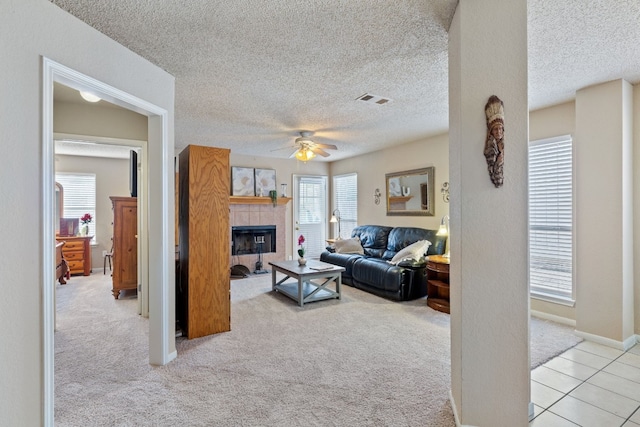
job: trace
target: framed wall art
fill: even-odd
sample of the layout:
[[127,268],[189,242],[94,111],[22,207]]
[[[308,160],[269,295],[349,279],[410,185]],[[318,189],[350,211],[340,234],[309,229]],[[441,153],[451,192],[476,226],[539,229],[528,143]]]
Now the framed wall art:
[[276,189],[276,171],[272,169],[267,169],[255,168],[255,195],[260,197],[265,196],[269,196],[269,192]]
[[254,168],[238,167],[232,167],[231,169],[232,175],[231,179],[232,194],[234,196],[255,196],[254,173]]

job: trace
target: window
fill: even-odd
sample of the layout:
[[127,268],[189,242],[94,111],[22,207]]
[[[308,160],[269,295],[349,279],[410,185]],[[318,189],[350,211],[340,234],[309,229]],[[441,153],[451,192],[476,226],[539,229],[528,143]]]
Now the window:
[[95,214],[96,208],[96,178],[95,174],[67,173],[55,173],[55,181],[62,185],[64,191],[63,212],[63,217],[68,218],[81,218],[85,213],[89,213],[93,218],[89,225],[89,235],[94,236],[92,241],[95,241],[95,230],[96,218]]
[[574,298],[573,279],[573,212],[572,183],[573,179],[572,164],[572,138],[568,135],[562,137],[533,141],[529,145],[529,253],[530,289],[532,296],[561,303],[573,303]]
[[[358,216],[357,207],[357,174],[351,174],[341,175],[333,177],[333,206],[340,211],[340,238],[350,238],[352,231],[357,225],[357,220]],[[330,235],[338,235],[337,229]]]

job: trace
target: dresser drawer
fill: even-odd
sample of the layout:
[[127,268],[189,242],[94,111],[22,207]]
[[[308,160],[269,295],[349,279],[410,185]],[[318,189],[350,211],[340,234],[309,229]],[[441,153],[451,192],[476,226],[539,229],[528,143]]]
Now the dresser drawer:
[[63,251],[64,257],[67,261],[78,260],[82,261],[84,259],[84,255],[83,251]]
[[74,251],[72,250],[83,251],[84,249],[84,242],[82,241],[66,241],[65,245],[63,247],[63,251]]
[[80,271],[81,273],[84,269],[84,261],[82,260],[77,260],[73,261],[66,261],[68,262],[69,270],[72,272]]

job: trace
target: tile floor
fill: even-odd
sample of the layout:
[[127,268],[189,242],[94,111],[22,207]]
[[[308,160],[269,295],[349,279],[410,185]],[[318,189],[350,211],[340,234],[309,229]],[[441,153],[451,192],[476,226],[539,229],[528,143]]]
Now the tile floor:
[[566,426],[601,427],[623,426],[628,427],[640,427],[640,344],[625,352],[591,342],[584,341],[573,348],[533,370],[531,374],[531,399],[534,404],[535,417],[530,423],[530,427],[562,427]]

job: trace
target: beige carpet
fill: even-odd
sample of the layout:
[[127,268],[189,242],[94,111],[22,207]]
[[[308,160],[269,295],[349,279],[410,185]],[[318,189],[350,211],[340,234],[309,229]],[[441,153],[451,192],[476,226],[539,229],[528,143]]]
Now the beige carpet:
[[[455,426],[447,394],[450,388],[449,316],[426,307],[424,299],[401,303],[389,301],[344,285],[342,299],[317,302],[300,309],[292,300],[271,291],[270,274],[232,281],[232,332],[193,340],[177,338],[178,359],[163,368],[148,365],[147,320],[137,316],[135,297],[124,297],[117,301],[110,295],[110,277],[97,273],[87,277],[74,276],[65,286],[57,285],[57,331],[55,335],[55,421],[57,426],[447,426]],[[581,341],[566,327],[532,319],[532,365],[538,364]],[[536,357],[534,347],[544,349]]]

